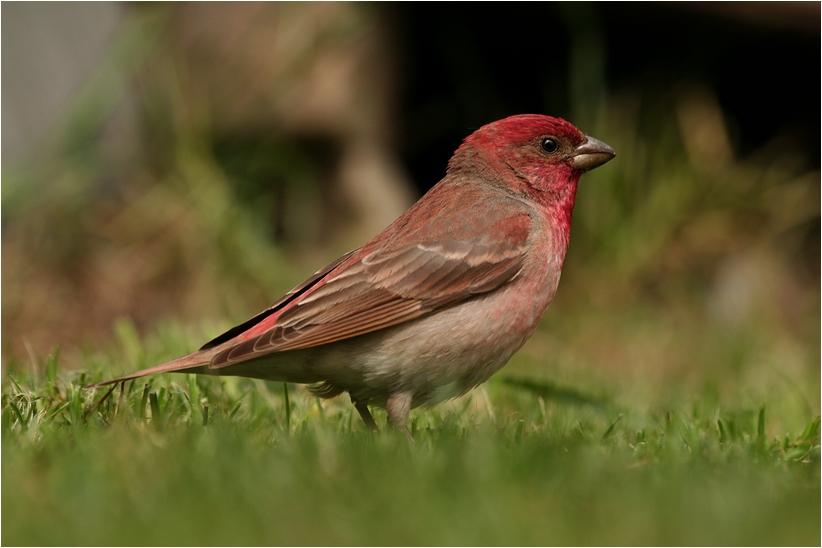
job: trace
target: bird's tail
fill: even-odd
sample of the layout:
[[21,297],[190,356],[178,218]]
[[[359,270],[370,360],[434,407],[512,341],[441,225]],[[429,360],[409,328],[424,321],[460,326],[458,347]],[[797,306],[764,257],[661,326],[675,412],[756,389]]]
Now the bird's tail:
[[171,372],[187,372],[194,373],[199,371],[187,371],[192,369],[196,370],[205,367],[210,363],[213,356],[213,351],[199,351],[162,364],[138,371],[134,373],[113,379],[88,385],[84,389],[90,389],[113,384],[153,374]]

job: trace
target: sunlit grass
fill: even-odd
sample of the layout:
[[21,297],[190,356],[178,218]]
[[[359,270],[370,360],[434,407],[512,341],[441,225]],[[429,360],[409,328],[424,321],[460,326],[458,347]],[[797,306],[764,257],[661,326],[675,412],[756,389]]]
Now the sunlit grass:
[[[819,417],[808,416],[803,429],[770,436],[768,406],[738,407],[703,394],[655,411],[625,404],[595,381],[571,386],[524,379],[504,372],[467,396],[434,409],[414,410],[411,421],[415,446],[392,429],[370,436],[346,398],[320,402],[301,387],[289,386],[286,400],[283,384],[238,379],[167,375],[130,382],[89,415],[103,391],[86,392],[81,385],[100,378],[100,371],[60,372],[58,357],[51,356],[36,379],[31,369],[19,367],[6,380],[2,394],[3,544],[204,544],[390,544],[819,544]],[[107,357],[142,351],[124,342]],[[146,348],[165,344],[153,337]]]

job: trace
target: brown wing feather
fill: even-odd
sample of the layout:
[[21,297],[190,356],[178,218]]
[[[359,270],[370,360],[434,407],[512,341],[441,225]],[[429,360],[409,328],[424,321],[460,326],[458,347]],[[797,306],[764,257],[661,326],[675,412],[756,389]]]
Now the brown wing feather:
[[208,350],[232,339],[263,321],[268,317],[275,313],[315,285],[332,270],[338,266],[358,250],[352,250],[331,263],[317,272],[302,283],[287,293],[268,308],[245,322],[229,330],[217,337],[213,339],[201,347],[200,351]]
[[288,301],[272,328],[257,336],[225,349],[214,356],[210,368],[219,368],[274,352],[307,348],[345,339],[382,329],[420,317],[436,309],[455,304],[474,295],[490,291],[511,280],[521,270],[530,221],[528,215],[522,214],[506,220],[473,240],[410,244],[392,249],[375,251],[334,274],[330,268],[322,269],[329,274],[315,289],[311,288]]

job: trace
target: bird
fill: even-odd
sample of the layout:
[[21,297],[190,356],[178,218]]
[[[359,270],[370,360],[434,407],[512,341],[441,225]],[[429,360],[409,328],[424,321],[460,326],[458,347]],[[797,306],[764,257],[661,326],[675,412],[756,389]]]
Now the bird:
[[236,376],[309,385],[310,392],[325,399],[347,393],[368,430],[379,429],[368,407],[386,409],[388,422],[412,438],[407,423],[411,408],[430,406],[461,395],[484,382],[505,365],[532,334],[555,294],[569,243],[571,220],[580,175],[615,158],[615,150],[560,118],[537,114],[520,114],[485,124],[465,138],[448,162],[445,176],[409,209],[369,242],[331,262],[258,314],[206,343],[197,351],[162,364],[85,387],[91,389],[159,373],[179,373]]

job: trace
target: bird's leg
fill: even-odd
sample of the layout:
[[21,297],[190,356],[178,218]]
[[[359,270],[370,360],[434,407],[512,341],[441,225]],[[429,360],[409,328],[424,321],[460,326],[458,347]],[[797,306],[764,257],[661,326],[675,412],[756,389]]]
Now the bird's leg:
[[410,444],[413,445],[415,441],[407,425],[410,410],[413,397],[413,393],[403,392],[399,393],[391,394],[387,400],[386,405],[386,409],[390,423],[398,429],[405,432]]
[[352,397],[352,402],[359,413],[367,428],[371,431],[379,431],[378,427],[371,414],[366,404],[355,400]]

